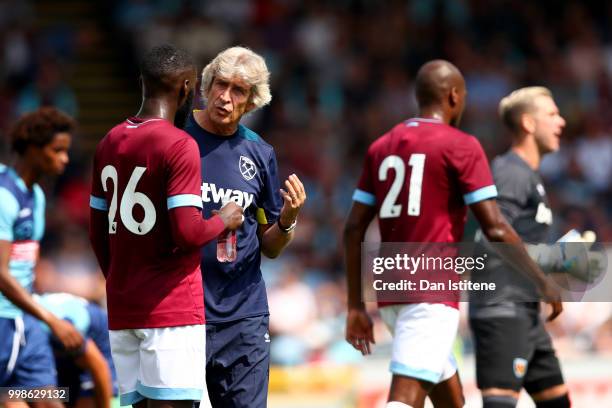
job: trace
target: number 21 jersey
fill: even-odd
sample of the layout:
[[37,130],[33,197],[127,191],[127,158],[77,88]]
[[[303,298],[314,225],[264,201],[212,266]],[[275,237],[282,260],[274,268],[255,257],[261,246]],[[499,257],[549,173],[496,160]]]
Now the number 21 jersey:
[[371,144],[368,150],[363,170],[353,200],[366,205],[376,206],[382,242],[440,242],[449,243],[461,241],[467,214],[467,205],[483,200],[496,197],[497,193],[484,151],[476,138],[437,120],[415,118],[399,124]]
[[111,330],[141,328],[169,327],[204,323],[204,307],[199,248],[181,250],[174,244],[167,211],[180,206],[202,207],[200,195],[200,158],[197,144],[190,136],[166,120],[130,118],[112,129],[99,144],[95,155],[90,203],[91,208],[105,212],[109,219],[108,236],[110,264],[106,272],[109,325]]

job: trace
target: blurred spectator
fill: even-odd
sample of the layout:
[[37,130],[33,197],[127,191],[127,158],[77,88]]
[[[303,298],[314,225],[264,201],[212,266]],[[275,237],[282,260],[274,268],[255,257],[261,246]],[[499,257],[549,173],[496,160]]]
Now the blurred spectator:
[[76,118],[78,112],[78,108],[76,98],[70,87],[63,81],[59,66],[53,58],[48,58],[40,61],[35,80],[29,83],[20,93],[17,98],[17,113],[18,115],[35,110],[41,106],[54,106]]

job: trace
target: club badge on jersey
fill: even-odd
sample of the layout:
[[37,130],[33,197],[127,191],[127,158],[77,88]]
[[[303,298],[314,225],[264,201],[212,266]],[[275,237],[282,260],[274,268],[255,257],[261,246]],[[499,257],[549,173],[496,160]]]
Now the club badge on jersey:
[[239,166],[240,172],[244,178],[244,179],[248,181],[254,178],[257,173],[256,165],[251,159],[245,156],[241,155],[239,161]]

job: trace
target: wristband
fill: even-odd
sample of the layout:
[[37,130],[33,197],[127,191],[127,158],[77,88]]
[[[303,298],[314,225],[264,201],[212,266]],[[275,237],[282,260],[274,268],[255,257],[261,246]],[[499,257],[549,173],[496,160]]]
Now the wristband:
[[285,227],[281,225],[280,221],[280,217],[277,221],[277,225],[280,231],[286,234],[287,234],[294,230],[297,224],[297,220],[294,221],[289,227]]

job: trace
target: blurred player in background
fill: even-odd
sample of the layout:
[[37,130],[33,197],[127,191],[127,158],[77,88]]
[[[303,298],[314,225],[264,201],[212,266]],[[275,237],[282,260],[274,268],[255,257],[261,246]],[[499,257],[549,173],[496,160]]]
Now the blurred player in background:
[[75,124],[71,118],[53,107],[43,107],[20,118],[10,133],[11,148],[18,155],[14,167],[0,166],[0,371],[0,387],[32,387],[53,386],[57,384],[52,352],[48,340],[37,319],[45,323],[65,348],[72,351],[80,348],[83,342],[81,335],[71,324],[60,319],[36,303],[31,295],[34,276],[33,269],[39,257],[39,243],[43,236],[45,224],[45,196],[38,183],[43,176],[62,174],[68,162],[68,153]]
[[205,382],[205,328],[203,295],[200,268],[200,247],[227,228],[235,230],[242,222],[242,209],[234,204],[228,205],[217,215],[207,220],[201,217],[200,178],[200,161],[197,144],[184,132],[172,125],[181,112],[188,112],[196,80],[195,66],[189,54],[170,45],[156,47],[146,53],[141,64],[142,104],[138,113],[112,129],[99,144],[95,155],[92,186],[90,240],[106,280],[111,350],[117,372],[121,405],[190,407],[193,400],[200,400]]
[[49,293],[41,295],[34,295],[35,300],[46,309],[58,317],[72,323],[86,340],[82,352],[74,353],[67,352],[63,346],[54,338],[50,339],[54,354],[56,367],[58,375],[58,387],[68,387],[70,391],[70,401],[66,404],[71,407],[82,408],[110,408],[113,396],[117,396],[116,376],[110,348],[107,318],[106,312],[99,306],[80,297],[66,293]]
[[[552,318],[562,311],[558,294],[546,280],[543,274],[529,257],[515,231],[505,221],[495,201],[497,193],[486,157],[477,139],[457,129],[464,108],[466,92],[463,76],[453,64],[442,60],[434,60],[421,67],[416,77],[416,93],[420,116],[401,123],[377,140],[369,147],[360,181],[353,197],[354,202],[345,227],[345,249],[349,296],[346,336],[348,342],[364,354],[370,354],[370,343],[374,341],[371,321],[362,299],[360,270],[361,246],[368,224],[378,215],[382,242],[459,242],[463,235],[468,204],[473,211],[489,240],[513,243],[511,252],[531,274],[539,278],[539,288],[553,306]],[[393,375],[387,408],[423,407],[428,394],[436,407],[463,407],[464,399],[452,351],[459,321],[458,301],[441,301],[437,303],[417,303],[397,305],[380,305],[381,316],[393,334],[392,359],[390,369]],[[392,184],[401,186],[393,197]]]
[[250,50],[240,47],[233,47],[222,52],[203,69],[201,91],[206,104],[205,110],[196,110],[190,118],[185,129],[198,143],[202,160],[201,195],[205,216],[218,209],[223,201],[233,200],[244,208],[245,222],[237,232],[237,258],[232,262],[218,262],[215,243],[208,244],[202,250],[202,262],[207,320],[207,384],[210,401],[215,408],[247,407],[266,407],[268,385],[270,340],[268,331],[269,317],[266,290],[260,269],[261,253],[270,258],[276,258],[292,239],[298,214],[306,198],[304,187],[294,173],[284,183],[285,190],[280,190],[276,158],[273,148],[254,132],[239,123],[243,115],[270,103],[269,73],[263,58]]
[[[561,408],[570,406],[568,393],[551,340],[540,317],[537,287],[513,273],[498,257],[488,257],[487,273],[498,275],[495,281],[503,284],[494,302],[470,301],[470,325],[474,335],[476,350],[477,385],[481,389],[484,408],[508,408],[516,406],[521,388],[525,388],[539,408]],[[549,90],[543,87],[527,87],[515,91],[500,101],[499,114],[504,124],[512,134],[512,146],[508,152],[496,158],[492,163],[492,172],[498,191],[498,202],[503,215],[525,242],[536,243],[545,242],[553,220],[543,184],[538,171],[542,157],[559,149],[560,136],[565,124]]]

